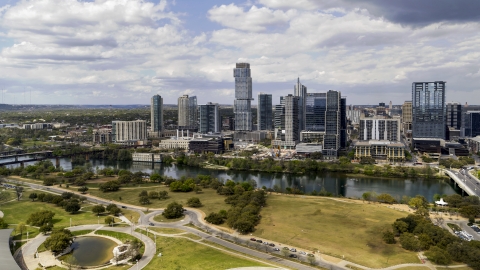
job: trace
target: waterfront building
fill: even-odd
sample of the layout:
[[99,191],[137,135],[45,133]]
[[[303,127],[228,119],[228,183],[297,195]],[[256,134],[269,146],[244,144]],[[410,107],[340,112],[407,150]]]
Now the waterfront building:
[[400,119],[397,118],[391,119],[375,116],[377,117],[361,117],[360,121],[359,130],[359,140],[363,141],[374,140],[382,140],[393,141],[395,142],[400,141]]
[[107,144],[112,142],[112,133],[111,129],[99,129],[93,132],[93,144]]
[[152,137],[160,137],[159,135],[163,130],[163,98],[159,95],[154,95],[151,99],[151,133]]
[[193,96],[189,97],[188,95],[184,95],[178,98],[178,129],[193,129],[197,128],[197,123],[198,119],[197,112],[197,97]]
[[272,99],[272,95],[270,94],[259,93],[258,96],[257,117],[257,126],[258,130],[272,130],[273,128],[273,120]]
[[306,126],[301,130],[310,131],[325,131],[325,124],[326,102],[327,102],[326,93],[307,93],[306,100],[306,108],[305,112]]
[[338,155],[338,151],[341,146],[341,129],[342,121],[341,104],[342,100],[341,96],[341,92],[332,90],[327,91],[327,101],[325,127],[325,131],[323,155],[324,159],[336,159]]
[[252,95],[252,83],[251,72],[249,63],[236,63],[236,68],[234,69],[235,87],[235,99],[234,103],[235,125],[235,131],[252,131],[252,121],[251,100],[253,100]]
[[478,136],[471,138],[467,138],[467,142],[469,149],[471,153],[476,153],[480,152],[480,136]]
[[203,136],[201,137],[192,139],[189,143],[189,150],[195,153],[207,153],[212,152],[210,153],[220,154],[224,152],[224,145],[223,138],[220,136]]
[[119,144],[132,145],[138,145],[145,144],[147,139],[147,132],[146,121],[142,120],[137,120],[133,121],[112,121],[112,141]]
[[300,143],[296,145],[296,153],[298,154],[302,154],[304,155],[313,153],[317,152],[321,153],[323,149],[323,145],[320,143]]
[[405,160],[405,149],[403,143],[396,143],[388,141],[372,140],[368,141],[359,141],[354,144],[354,159],[359,160],[363,157],[371,157],[377,160],[382,160],[392,162]]
[[461,122],[462,112],[462,106],[460,103],[454,102],[450,102],[446,104],[446,111],[447,127],[450,127],[457,130],[460,130],[462,121]]
[[219,113],[219,106],[217,103],[213,103],[209,102],[209,103],[203,105],[199,105],[199,133],[216,133],[221,132],[221,119]]
[[189,143],[191,139],[192,138],[174,137],[170,139],[161,140],[159,144],[159,148],[162,149],[178,149],[189,150]]
[[160,163],[162,162],[162,158],[161,154],[149,153],[140,153],[134,152],[136,153],[132,153],[132,161],[143,162],[156,163]]
[[416,82],[412,83],[412,134],[413,138],[434,138],[445,139],[446,135],[446,123],[445,100],[446,82],[442,81],[437,81],[433,82]]

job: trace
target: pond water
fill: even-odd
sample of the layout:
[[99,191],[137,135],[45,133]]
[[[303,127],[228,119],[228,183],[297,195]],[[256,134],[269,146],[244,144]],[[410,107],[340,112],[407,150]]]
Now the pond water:
[[[73,252],[63,257],[62,259],[64,262],[68,262],[72,261],[72,264],[76,265],[85,266],[95,266],[104,264],[110,261],[113,257],[113,248],[117,246],[117,243],[109,239],[101,237],[80,237],[75,239],[71,247],[73,248]],[[71,259],[73,256],[73,260]]]

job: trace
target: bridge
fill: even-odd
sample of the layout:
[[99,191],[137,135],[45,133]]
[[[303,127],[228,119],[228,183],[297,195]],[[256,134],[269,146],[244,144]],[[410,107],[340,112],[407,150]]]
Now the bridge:
[[480,197],[480,181],[476,178],[474,177],[468,172],[463,173],[451,170],[445,169],[445,174],[449,176],[462,191],[466,193],[470,196],[476,196]]

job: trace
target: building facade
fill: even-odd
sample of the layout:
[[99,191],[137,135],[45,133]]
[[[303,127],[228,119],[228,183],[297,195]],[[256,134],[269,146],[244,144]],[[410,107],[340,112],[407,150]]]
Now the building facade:
[[307,93],[306,100],[306,107],[305,114],[306,125],[303,130],[310,131],[325,131],[325,126],[326,100],[326,93]]
[[112,121],[112,141],[116,143],[129,145],[142,144],[146,142],[147,138],[147,132],[146,121],[142,120],[137,120],[133,121]]
[[159,95],[154,95],[151,99],[151,133],[157,135],[154,137],[159,137],[159,135],[163,130],[163,98]]
[[235,80],[235,99],[234,103],[235,125],[235,131],[252,131],[252,121],[251,100],[253,100],[252,95],[252,83],[251,72],[249,63],[237,63],[233,73]]
[[412,85],[412,134],[413,138],[434,138],[445,139],[446,135],[446,123],[445,100],[446,82],[442,81],[437,81],[433,82],[414,82]]
[[197,114],[197,97],[193,96],[189,97],[188,95],[184,95],[178,98],[178,129],[193,129],[197,128],[198,115]]
[[462,106],[460,103],[452,102],[446,104],[446,112],[447,126],[456,130],[460,130],[461,129],[462,119]]
[[217,103],[213,103],[209,102],[209,103],[203,105],[199,105],[199,132],[204,134],[209,133],[216,133],[221,132],[221,119],[219,113],[219,106]]
[[402,107],[402,124],[403,132],[405,132],[409,130],[412,130],[412,101],[405,101]]
[[298,110],[299,126],[299,130],[305,130],[306,128],[306,118],[305,120],[306,112],[306,105],[307,91],[307,87],[301,84],[299,78],[297,78],[297,82],[294,86],[294,96],[298,97]]
[[272,130],[273,128],[273,118],[272,99],[272,95],[270,94],[259,93],[258,96],[257,117],[257,122],[258,130]]
[[367,118],[362,116],[360,120],[359,131],[359,141],[378,140],[382,140],[391,141],[395,142],[400,141],[400,119],[388,119],[376,117],[371,117]]
[[480,136],[480,111],[467,111],[465,115],[465,127],[464,129],[465,137],[473,137]]
[[387,141],[375,141],[371,141],[363,142],[356,142],[354,146],[354,159],[359,160],[363,157],[371,157],[377,160],[383,160],[391,162],[400,161],[405,161],[405,152],[404,145],[400,143],[394,143]]
[[323,155],[325,159],[335,159],[338,155],[338,151],[341,146],[341,137],[340,133],[341,129],[341,92],[337,91],[329,90],[326,95],[327,97],[327,101],[325,127],[325,131]]

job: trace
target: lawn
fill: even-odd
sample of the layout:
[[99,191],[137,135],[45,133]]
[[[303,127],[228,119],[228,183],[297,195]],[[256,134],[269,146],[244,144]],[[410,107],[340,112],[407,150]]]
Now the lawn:
[[168,269],[199,269],[203,270],[214,269],[227,269],[241,267],[263,267],[268,266],[259,262],[253,261],[246,258],[236,256],[230,253],[223,252],[219,250],[181,238],[157,237],[158,252],[162,253],[161,257],[155,256],[151,262],[144,268],[145,270]]
[[179,229],[173,228],[164,228],[152,227],[148,227],[149,230],[157,232],[163,234],[178,234],[186,232],[184,231]]
[[[121,205],[122,203],[136,205],[148,208],[165,208],[170,203],[176,201],[186,207],[187,200],[192,197],[198,197],[204,206],[197,208],[208,215],[211,212],[217,212],[223,209],[227,210],[231,207],[224,202],[226,196],[218,195],[214,189],[204,189],[201,193],[197,194],[194,192],[170,192],[168,187],[161,185],[156,185],[156,186],[133,188],[122,188],[116,192],[110,192],[104,193],[98,190],[92,189],[87,191],[92,195],[114,201],[117,205]],[[141,205],[139,202],[139,194],[142,190],[153,191],[168,191],[169,198],[165,200],[150,199],[151,204],[145,205]]]
[[396,219],[408,215],[381,205],[338,200],[319,197],[297,197],[282,195],[269,195],[267,205],[261,212],[262,218],[253,235],[259,238],[294,246],[302,248],[309,252],[317,249],[322,253],[338,257],[345,256],[345,259],[368,267],[380,268],[403,263],[420,263],[415,253],[404,250],[399,244],[387,245],[382,241],[381,232],[385,229],[389,228]]
[[[27,223],[26,222],[30,214],[43,210],[49,210],[55,213],[53,220],[55,227],[66,227],[70,226],[70,218],[72,226],[90,224],[97,224],[97,216],[87,212],[79,212],[76,214],[70,214],[61,208],[53,204],[50,204],[37,201],[33,202],[28,199],[30,192],[28,191],[23,193],[23,198],[19,201],[15,201],[4,204],[0,206],[0,210],[4,212],[4,218],[7,223],[12,224],[17,224],[21,222]],[[101,216],[99,221],[103,223],[104,217]]]
[[178,218],[168,219],[164,217],[164,216],[160,214],[161,215],[157,215],[153,217],[154,221],[158,222],[167,223],[177,222],[185,219],[185,217],[183,214],[182,216]]

